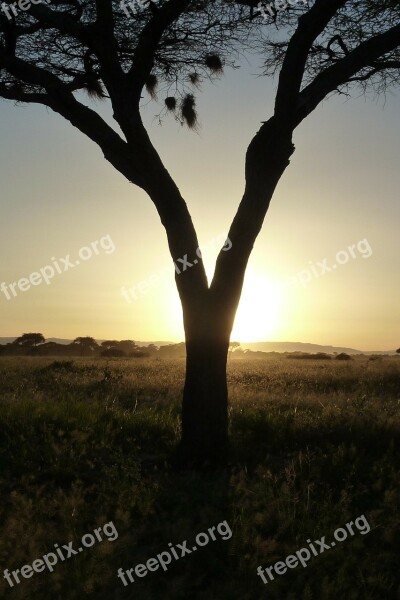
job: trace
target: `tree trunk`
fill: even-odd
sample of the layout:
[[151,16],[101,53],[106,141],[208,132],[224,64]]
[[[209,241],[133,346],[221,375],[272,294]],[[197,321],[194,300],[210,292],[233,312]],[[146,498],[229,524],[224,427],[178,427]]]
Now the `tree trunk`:
[[[193,282],[186,278],[187,272],[176,275],[176,281],[182,304],[186,339],[186,376],[183,396],[181,441],[176,454],[176,463],[187,466],[218,465],[226,461],[228,448],[228,397],[226,371],[229,342],[235,316],[240,299],[247,264],[256,238],[260,230],[278,181],[289,163],[290,157],[294,150],[289,126],[273,119],[265,123],[249,147],[246,158],[246,186],[243,198],[228,234],[230,250],[222,249],[217,260],[215,272],[210,287],[205,286],[202,278]],[[188,273],[195,275],[195,268],[190,268]]]
[[182,433],[176,461],[187,466],[205,466],[218,465],[226,461],[228,446],[228,393],[226,372],[230,333],[231,328],[226,318],[228,312],[225,307],[224,314],[221,314],[222,304],[216,302],[211,291],[207,290],[201,301],[189,306],[184,306],[184,315],[186,339],[186,376],[183,394],[182,413]]
[[218,463],[226,458],[228,442],[228,396],[226,372],[227,356],[229,341],[224,342],[219,339],[218,332],[210,332],[206,339],[193,340],[187,344],[186,377],[183,395],[182,416],[182,435],[180,447],[180,451],[186,463]]

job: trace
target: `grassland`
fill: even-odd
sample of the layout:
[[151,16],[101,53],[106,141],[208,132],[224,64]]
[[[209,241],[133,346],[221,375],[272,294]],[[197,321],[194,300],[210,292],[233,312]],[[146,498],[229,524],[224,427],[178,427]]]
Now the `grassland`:
[[[230,413],[232,452],[230,468],[216,473],[173,472],[167,460],[179,436],[179,406],[185,366],[182,360],[135,359],[56,361],[50,358],[1,358],[0,363],[0,477],[1,495],[0,570],[19,568],[52,551],[55,543],[79,542],[81,536],[112,520],[120,534],[116,542],[103,542],[56,566],[54,573],[41,572],[11,589],[2,579],[0,597],[22,600],[128,599],[153,600],[257,600],[261,598],[296,600],[381,600],[400,599],[400,416],[400,356],[374,361],[362,357],[348,362],[328,361],[293,361],[280,357],[265,360],[231,360],[229,365]],[[127,569],[186,539],[193,540],[196,534],[226,519],[234,532],[230,541],[217,541],[172,564],[166,573],[157,571],[124,588],[116,574],[119,567]],[[364,513],[372,527],[368,535],[356,535],[310,561],[308,568],[296,567],[265,586],[255,572],[258,565],[268,566],[303,547],[307,539],[331,538],[334,530]]]

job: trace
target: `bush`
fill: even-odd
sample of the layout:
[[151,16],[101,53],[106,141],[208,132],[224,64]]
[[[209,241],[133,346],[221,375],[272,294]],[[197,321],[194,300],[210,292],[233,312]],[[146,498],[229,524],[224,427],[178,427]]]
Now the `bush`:
[[340,360],[347,361],[352,360],[351,356],[349,354],[345,353],[339,353],[335,358],[336,360]]
[[76,367],[74,361],[61,361],[55,360],[47,366],[42,369],[42,371],[61,371],[72,372],[76,371]]
[[320,352],[319,352],[315,354],[298,352],[294,352],[287,355],[287,358],[296,359],[302,359],[323,360],[331,360],[332,356],[326,353]]

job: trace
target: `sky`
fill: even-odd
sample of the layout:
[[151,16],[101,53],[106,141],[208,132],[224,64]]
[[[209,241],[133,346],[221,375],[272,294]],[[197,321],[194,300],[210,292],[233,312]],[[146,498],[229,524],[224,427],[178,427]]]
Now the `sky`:
[[[35,331],[47,337],[73,338],[87,334],[98,339],[124,339],[179,342],[184,339],[181,312],[164,231],[153,204],[143,191],[129,183],[105,161],[100,150],[62,118],[43,107],[21,106],[0,102],[0,279],[7,287],[0,294],[0,338]],[[294,133],[295,153],[277,188],[249,264],[232,339],[242,342],[259,341],[296,341],[352,347],[363,350],[392,350],[400,346],[399,313],[400,284],[399,279],[400,254],[398,246],[400,168],[400,93],[396,89],[385,97],[336,96],[324,102]],[[243,62],[239,70],[227,71],[216,84],[205,83],[196,95],[201,128],[194,134],[167,116],[160,127],[157,117],[163,102],[144,101],[143,116],[152,140],[188,203],[198,234],[208,274],[212,274],[216,256],[238,206],[244,186],[244,158],[247,145],[262,123],[271,116],[276,82],[259,76],[259,64]],[[43,281],[23,291],[14,286],[16,296],[8,286],[45,268],[49,283]],[[96,109],[110,120],[109,107],[97,103]]]

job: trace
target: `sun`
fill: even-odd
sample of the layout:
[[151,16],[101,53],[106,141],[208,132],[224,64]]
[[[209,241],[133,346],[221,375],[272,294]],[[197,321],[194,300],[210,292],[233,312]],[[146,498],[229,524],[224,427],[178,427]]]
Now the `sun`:
[[[246,274],[242,294],[231,337],[231,341],[244,342],[273,341],[274,336],[282,330],[282,317],[284,296],[282,287],[279,283],[256,272],[250,268]],[[179,341],[184,340],[182,309],[177,291],[172,280],[165,287],[158,300],[162,302],[155,314],[163,315],[167,305],[167,313],[170,317],[167,322],[162,323],[157,321],[158,333],[161,338]]]
[[281,329],[282,290],[279,284],[255,272],[250,269],[246,274],[242,294],[231,337],[231,341],[246,342],[267,341],[273,337],[277,330]]

